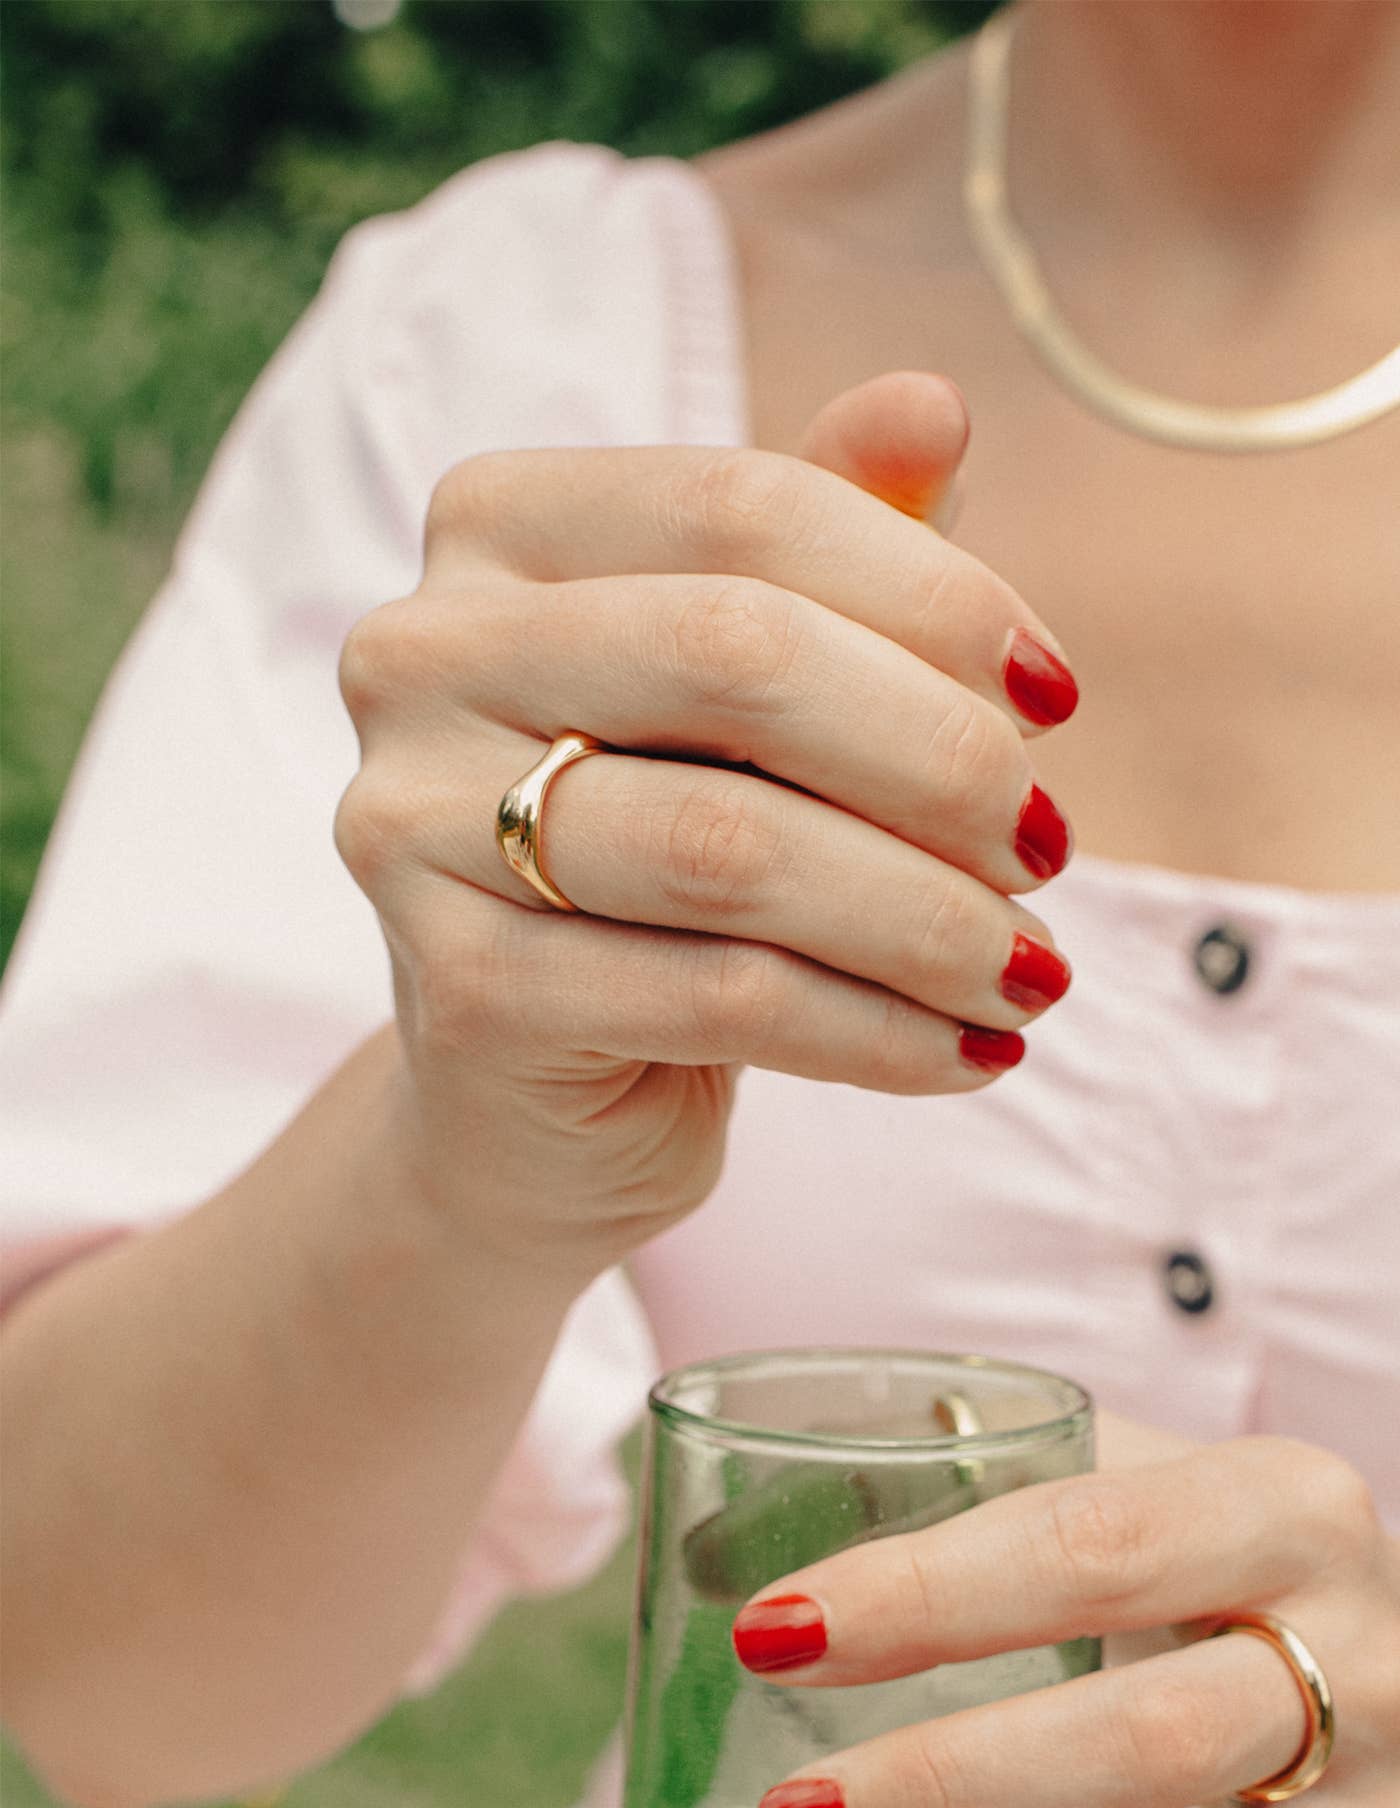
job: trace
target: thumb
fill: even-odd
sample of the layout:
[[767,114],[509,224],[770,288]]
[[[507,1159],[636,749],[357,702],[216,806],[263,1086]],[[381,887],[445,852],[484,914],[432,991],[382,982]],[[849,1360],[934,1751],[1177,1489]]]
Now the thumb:
[[954,480],[968,440],[970,423],[963,395],[948,378],[928,372],[904,371],[883,374],[839,394],[816,414],[803,437],[798,456],[843,477],[906,514],[941,528],[946,527],[956,499]]

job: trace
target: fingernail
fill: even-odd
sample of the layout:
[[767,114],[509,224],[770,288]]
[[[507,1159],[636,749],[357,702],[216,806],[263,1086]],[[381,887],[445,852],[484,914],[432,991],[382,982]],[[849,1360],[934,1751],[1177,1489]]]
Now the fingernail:
[[1072,845],[1072,838],[1068,823],[1046,792],[1034,784],[1017,820],[1015,850],[1025,867],[1038,879],[1047,879],[1059,873],[1067,862]]
[[1008,1001],[1026,1010],[1039,1011],[1060,999],[1068,989],[1071,979],[1071,969],[1057,953],[1019,932],[1014,938],[1012,956],[1001,977],[999,990]]
[[781,1670],[812,1662],[823,1655],[827,1648],[826,1630],[820,1606],[808,1597],[796,1594],[770,1598],[747,1606],[736,1616],[732,1631],[733,1642],[740,1661],[750,1671],[761,1672]]
[[965,1024],[960,1030],[959,1047],[961,1058],[969,1064],[985,1071],[1002,1072],[1018,1064],[1025,1053],[1025,1044],[1021,1035],[1013,1031],[1003,1031]]
[[1010,699],[1021,714],[1036,725],[1050,725],[1062,722],[1072,714],[1078,702],[1078,688],[1068,666],[1024,629],[1015,629],[1003,670],[1003,680]]
[[844,1808],[845,1799],[839,1784],[826,1779],[801,1779],[781,1784],[766,1792],[758,1808]]

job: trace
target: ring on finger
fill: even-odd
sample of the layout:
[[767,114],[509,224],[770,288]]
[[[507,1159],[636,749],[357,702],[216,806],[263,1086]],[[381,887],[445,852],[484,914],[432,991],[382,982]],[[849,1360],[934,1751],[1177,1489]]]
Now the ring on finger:
[[1232,1796],[1232,1802],[1248,1805],[1283,1802],[1302,1793],[1321,1778],[1330,1760],[1335,1740],[1335,1719],[1332,1694],[1324,1671],[1311,1651],[1291,1628],[1271,1615],[1260,1613],[1237,1613],[1213,1629],[1208,1636],[1213,1638],[1229,1633],[1243,1633],[1261,1639],[1277,1651],[1290,1668],[1302,1696],[1308,1724],[1301,1750],[1284,1770]]
[[568,731],[555,738],[544,755],[504,793],[497,808],[495,832],[497,846],[508,867],[556,909],[573,913],[579,910],[552,882],[543,869],[540,845],[543,805],[550,782],[567,765],[590,754],[609,750],[603,743],[582,732]]

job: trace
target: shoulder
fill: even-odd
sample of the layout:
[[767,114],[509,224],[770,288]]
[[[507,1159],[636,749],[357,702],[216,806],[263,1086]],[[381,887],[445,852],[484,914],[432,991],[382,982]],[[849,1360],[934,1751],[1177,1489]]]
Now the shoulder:
[[675,438],[682,429],[674,414],[676,370],[690,358],[691,321],[698,306],[724,313],[729,306],[723,216],[703,179],[690,164],[666,156],[631,159],[603,146],[554,142],[486,159],[452,177],[411,209],[365,221],[346,236],[328,272],[320,305],[336,314],[337,333],[422,422],[438,416],[447,433],[443,448],[454,459],[486,446]]
[[330,265],[327,292],[352,286],[390,313],[422,319],[425,306],[448,300],[454,319],[469,323],[477,311],[519,319],[519,308],[573,309],[599,291],[615,294],[637,280],[662,253],[668,212],[703,201],[704,182],[688,164],[669,158],[630,159],[605,146],[552,142],[488,158],[461,171],[407,210],[368,219],[348,232]]
[[672,180],[683,179],[688,167],[668,158],[632,160],[605,146],[556,141],[489,157],[456,173],[414,205],[402,211],[370,218],[349,231],[337,255],[337,262],[394,264],[417,263],[427,270],[442,269],[461,279],[460,257],[484,246],[544,256],[558,241],[590,237],[600,223],[617,217],[642,192],[655,185],[659,168]]

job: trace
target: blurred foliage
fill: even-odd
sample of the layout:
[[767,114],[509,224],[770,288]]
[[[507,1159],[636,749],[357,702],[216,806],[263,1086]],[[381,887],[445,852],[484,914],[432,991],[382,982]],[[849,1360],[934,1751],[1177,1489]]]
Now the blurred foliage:
[[79,440],[88,495],[103,508],[115,503],[123,443],[157,426],[176,487],[189,485],[249,380],[310,294],[340,234],[364,216],[410,204],[467,162],[554,136],[609,143],[626,152],[685,155],[774,125],[888,74],[990,9],[925,0],[415,0],[381,31],[348,30],[324,0],[6,0],[0,14],[3,78],[0,143],[4,172],[6,402],[12,430],[35,418],[62,423]]

